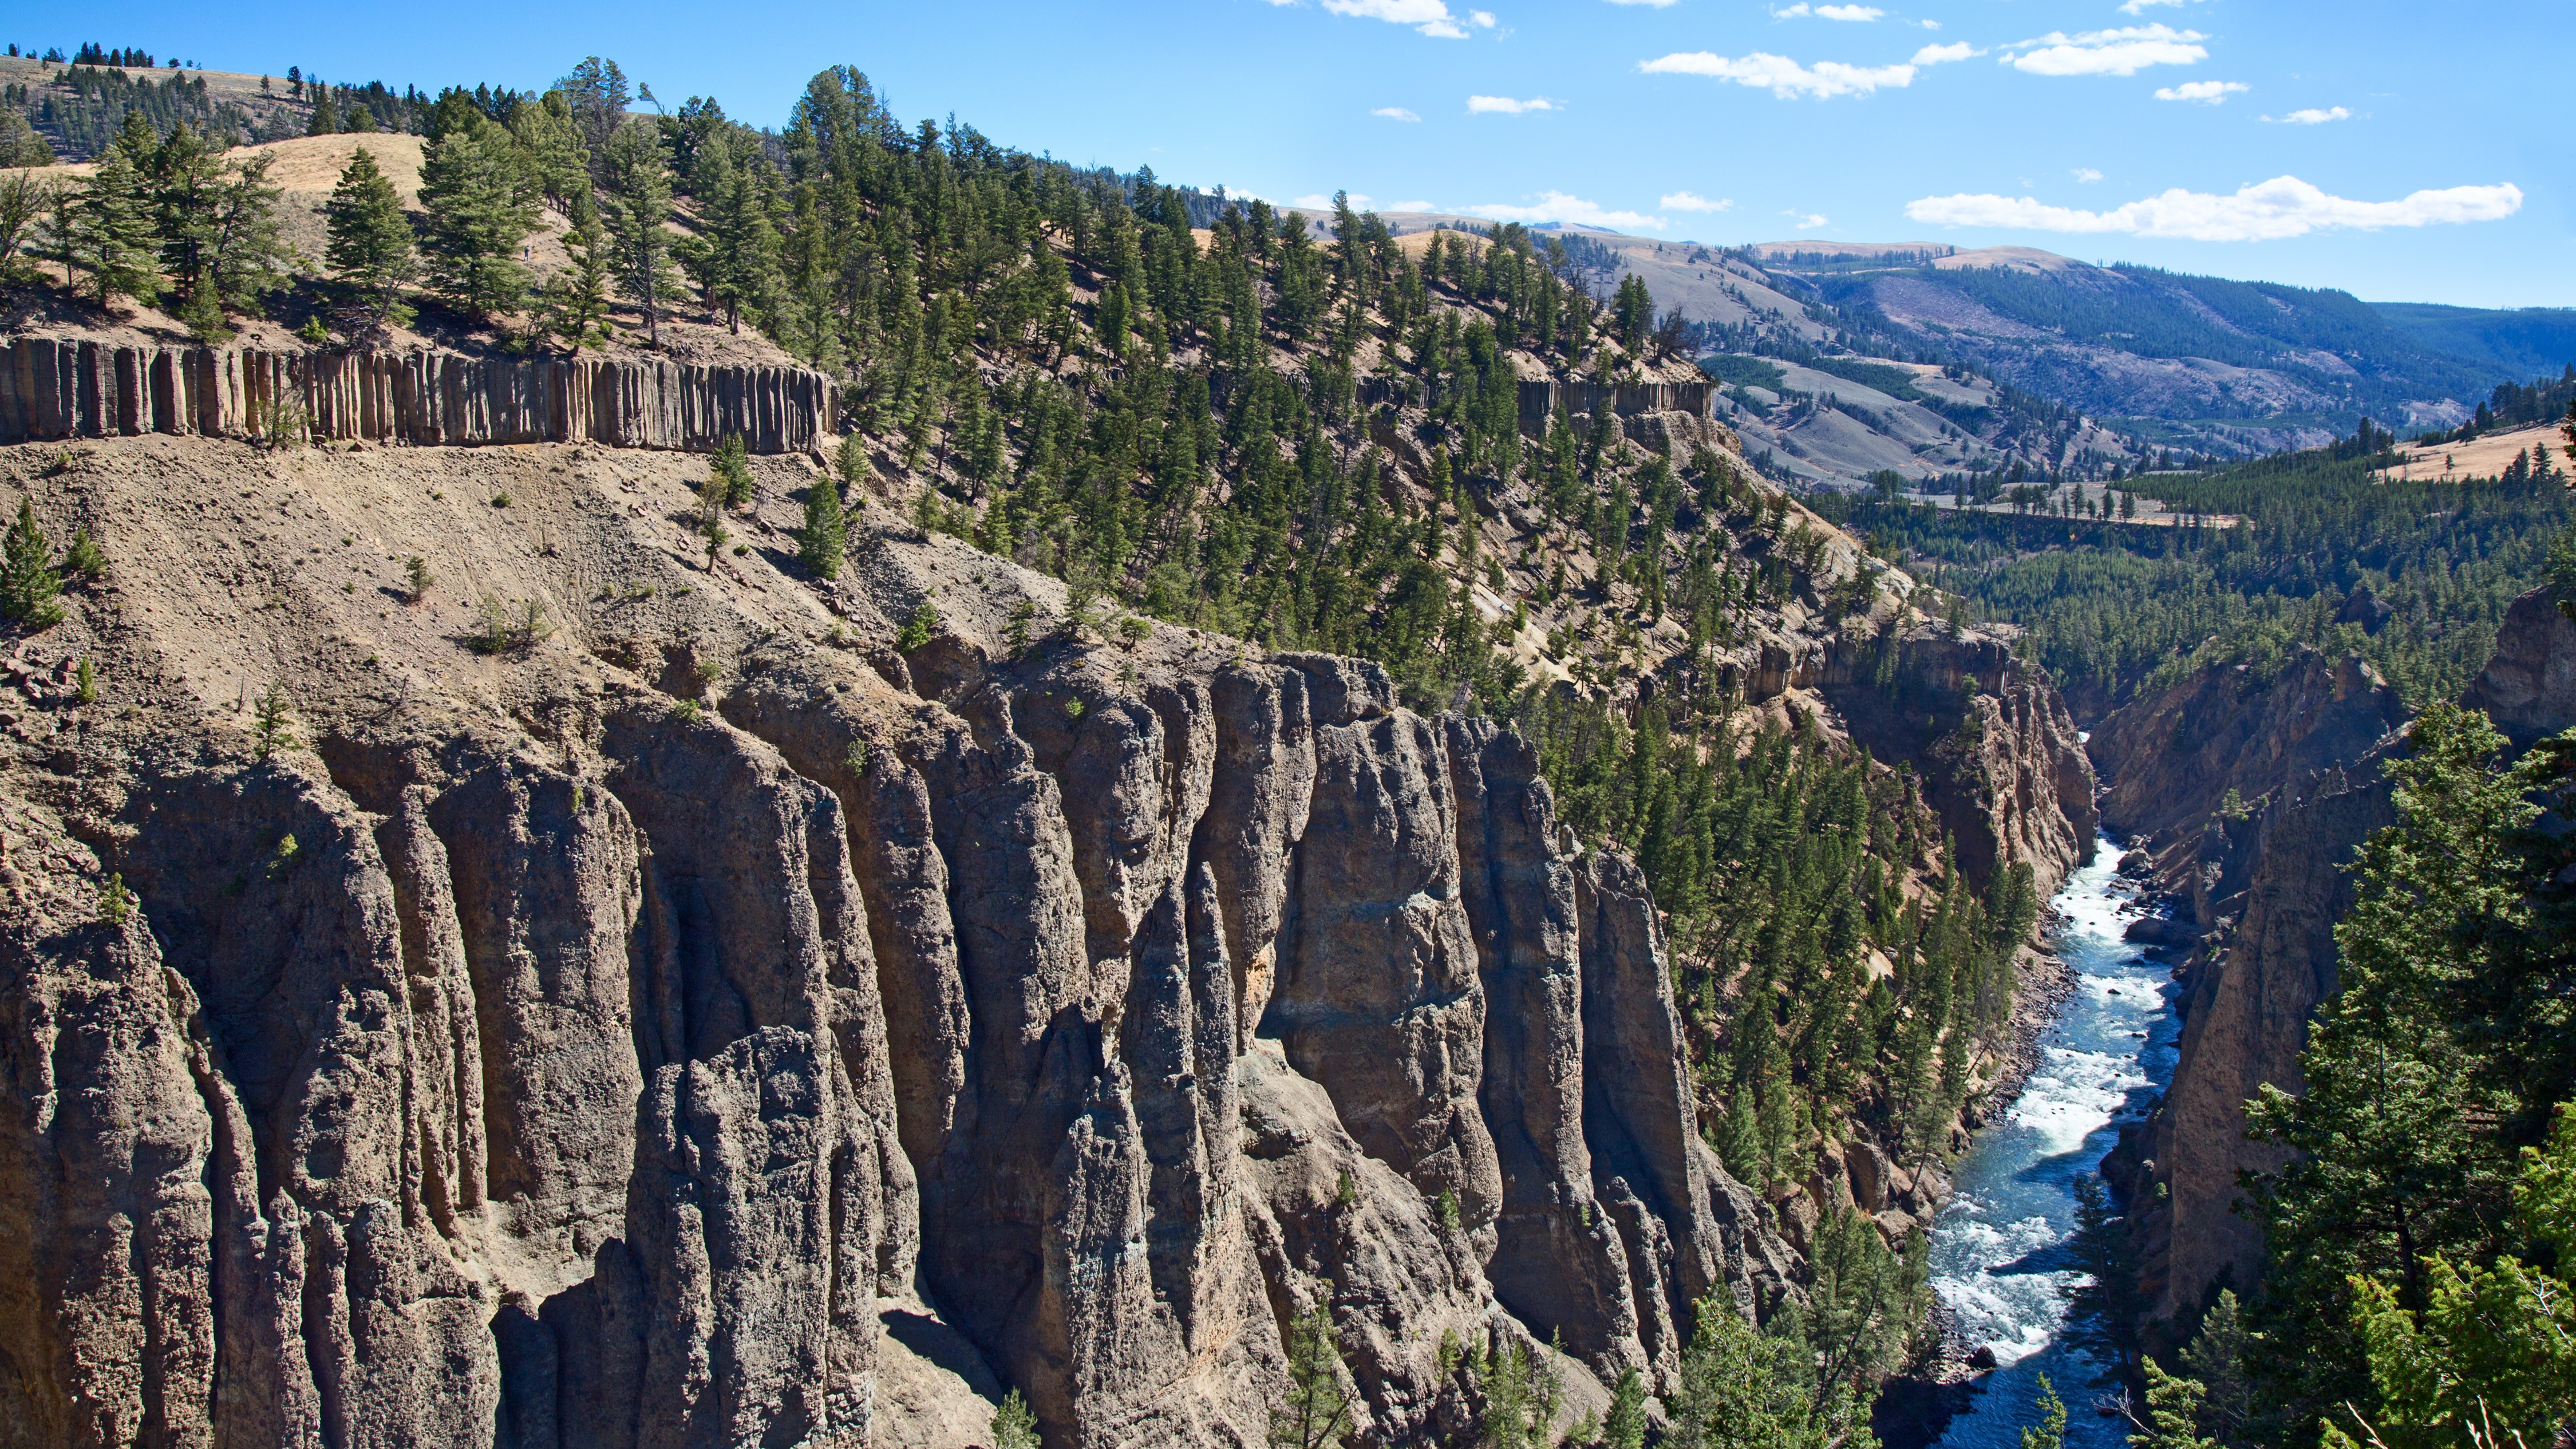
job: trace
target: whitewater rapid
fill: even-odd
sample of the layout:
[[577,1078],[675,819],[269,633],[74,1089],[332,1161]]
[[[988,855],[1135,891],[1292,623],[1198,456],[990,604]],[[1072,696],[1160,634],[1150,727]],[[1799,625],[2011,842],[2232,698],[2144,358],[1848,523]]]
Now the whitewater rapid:
[[2074,1228],[2075,1181],[2093,1174],[2124,1124],[2141,1118],[2171,1077],[2179,1032],[2170,971],[2121,938],[2136,913],[2133,888],[2114,874],[2121,847],[2106,837],[2052,903],[2060,919],[2056,948],[2075,975],[2074,990],[2040,1044],[2041,1058],[2009,1111],[1982,1131],[1956,1165],[1955,1190],[1933,1225],[1930,1250],[1933,1286],[1968,1345],[1991,1348],[1998,1367],[1937,1439],[1947,1449],[2016,1449],[2019,1429],[2035,1421],[2036,1379],[2045,1372],[2070,1407],[2067,1449],[2120,1449],[2128,1426],[2094,1411],[2100,1364],[2060,1340],[2063,1288],[2075,1279],[2064,1250]]

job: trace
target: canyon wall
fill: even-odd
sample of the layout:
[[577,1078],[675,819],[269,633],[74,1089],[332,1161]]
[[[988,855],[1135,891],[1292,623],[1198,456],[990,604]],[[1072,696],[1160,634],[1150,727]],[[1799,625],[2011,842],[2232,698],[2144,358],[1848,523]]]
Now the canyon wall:
[[[2396,819],[2381,763],[2404,749],[2402,705],[2364,662],[2303,651],[2267,682],[2240,666],[2216,666],[2124,708],[2090,742],[2106,776],[2105,817],[2151,855],[2172,943],[2190,947],[2183,965],[2185,1026],[2174,1079],[2150,1121],[2127,1131],[2105,1170],[2125,1187],[2155,1316],[2189,1321],[2222,1285],[2248,1292],[2262,1269],[2260,1225],[2240,1210],[2239,1172],[2276,1168],[2278,1149],[2246,1139],[2244,1105],[2265,1083],[2296,1093],[2310,1016],[2337,988],[2333,927],[2353,902],[2348,863],[2368,835]],[[2576,724],[2576,629],[2541,589],[2516,600],[2500,629],[2494,656],[2459,702],[2486,711],[2517,749]],[[2216,811],[2228,788],[2236,789],[2246,811],[2234,819]]]
[[[47,530],[90,529],[111,562],[0,666],[0,1445],[462,1445],[514,1449],[980,1443],[1005,1388],[1024,1393],[1052,1446],[1265,1443],[1295,1319],[1323,1307],[1356,1391],[1356,1443],[1416,1445],[1477,1432],[1476,1351],[1555,1341],[1578,1409],[1627,1369],[1669,1393],[1698,1301],[1767,1314],[1806,1283],[1796,1244],[1845,1192],[1895,1237],[1930,1218],[1942,1188],[1850,1143],[1777,1203],[1734,1180],[1705,1143],[1661,917],[1636,865],[1563,830],[1531,742],[1487,719],[1406,709],[1379,668],[1135,619],[1103,641],[1027,623],[1069,614],[1062,584],[862,509],[837,583],[793,571],[803,456],[761,458],[740,551],[708,557],[689,525],[699,459],[561,447],[269,453],[223,439],[150,434],[20,455]],[[2090,776],[2062,706],[1999,638],[1861,614],[1823,626],[1802,605],[1729,656],[1729,681],[1765,711],[1805,713],[1915,771],[1964,854],[2055,880],[2091,845]],[[541,603],[548,627],[498,650],[475,631],[483,600]],[[252,702],[273,681],[292,708],[267,724]],[[1827,573],[1861,567],[1858,547],[1834,534]],[[408,556],[458,582],[411,583]]]
[[442,353],[117,346],[100,342],[21,337],[0,348],[0,442],[156,434],[262,437],[287,428],[316,438],[430,446],[585,441],[617,447],[711,452],[727,436],[739,436],[756,453],[805,452],[837,427],[835,388],[823,374],[799,368],[697,365],[584,358],[481,358]]

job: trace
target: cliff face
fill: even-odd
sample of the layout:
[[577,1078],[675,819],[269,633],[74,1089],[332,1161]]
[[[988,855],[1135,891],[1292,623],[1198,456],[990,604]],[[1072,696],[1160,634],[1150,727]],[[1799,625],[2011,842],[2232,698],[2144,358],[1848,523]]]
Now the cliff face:
[[[2163,1205],[2138,1197],[2136,1214],[2158,1317],[2190,1316],[2224,1283],[2245,1291],[2261,1271],[2260,1227],[2238,1211],[2240,1171],[2277,1167],[2276,1150],[2245,1138],[2244,1104],[2266,1082],[2296,1093],[2310,1015],[2337,987],[2333,927],[2353,901],[2348,865],[2362,841],[2396,817],[2380,764],[2403,748],[2402,712],[2385,686],[2357,659],[2334,664],[2311,652],[2262,689],[2235,668],[2214,669],[2121,711],[2092,738],[2111,783],[2104,805],[2114,827],[2144,831],[2176,915],[2200,935],[2187,966],[2186,1024],[2172,1086],[2151,1121],[2127,1134],[2110,1167],[2134,1189],[2167,1188]],[[2462,705],[2486,710],[2518,747],[2576,724],[2576,630],[2538,590],[2517,600],[2500,631],[2494,659],[2462,695]],[[2234,821],[2210,813],[2231,784],[2254,810]]]
[[[633,1446],[977,1443],[1005,1385],[1024,1392],[1054,1445],[1261,1443],[1285,1383],[1283,1325],[1324,1304],[1358,1388],[1361,1438],[1403,1444],[1472,1431],[1477,1393],[1461,1347],[1559,1339],[1578,1400],[1629,1367],[1670,1390],[1699,1298],[1767,1311],[1801,1279],[1775,1210],[1730,1177],[1701,1138],[1659,916],[1635,865],[1572,843],[1527,741],[1482,719],[1407,711],[1376,667],[1144,623],[1104,645],[1014,622],[1066,610],[1062,586],[947,539],[865,524],[840,587],[820,590],[780,569],[804,462],[764,458],[744,551],[705,568],[685,510],[698,469],[673,456],[554,447],[277,456],[206,438],[137,437],[26,474],[50,530],[91,529],[112,565],[7,661],[0,732],[0,1444]],[[2089,779],[2062,707],[1993,640],[1903,630],[1803,650],[1774,683],[1852,709],[1851,729],[1922,772],[1963,849],[2055,877],[2090,843]],[[1852,1176],[1866,1207],[1931,1200],[1856,1148]],[[925,602],[942,625],[908,654],[890,644]],[[403,582],[409,554],[439,560],[426,599]],[[541,623],[496,643],[494,610]]]
[[0,442],[162,434],[271,438],[290,431],[299,438],[441,446],[590,441],[614,447],[713,451],[726,437],[740,437],[752,453],[810,450],[836,426],[836,389],[824,374],[797,367],[688,365],[655,360],[468,357],[449,353],[122,346],[90,340],[19,337],[0,349]]

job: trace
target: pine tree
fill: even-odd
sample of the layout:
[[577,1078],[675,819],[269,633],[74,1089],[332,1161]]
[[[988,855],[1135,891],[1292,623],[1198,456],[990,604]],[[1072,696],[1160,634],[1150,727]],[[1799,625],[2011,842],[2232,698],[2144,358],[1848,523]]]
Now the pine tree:
[[36,520],[30,499],[22,495],[20,507],[0,546],[0,617],[28,628],[45,628],[63,619],[63,607],[59,600],[60,581],[52,563],[50,547]]
[[570,264],[547,281],[543,301],[545,330],[578,350],[586,346],[603,346],[608,340],[609,246],[584,172],[579,187],[571,196],[570,225],[563,240]]
[[388,325],[409,325],[412,313],[401,301],[402,288],[417,274],[417,262],[412,229],[398,193],[366,148],[355,150],[324,209],[328,238],[326,257],[355,313],[365,319],[361,336],[372,336]]
[[727,158],[728,147],[711,146],[708,159],[721,164],[709,166],[712,214],[709,239],[711,265],[705,289],[711,306],[722,311],[730,331],[739,335],[743,306],[757,305],[775,283],[778,236],[770,220],[760,180],[748,167],[734,167]]
[[2146,1382],[2147,1424],[2129,1439],[2131,1449],[2223,1449],[2217,1440],[2201,1437],[2197,1429],[2204,1412],[2204,1389],[2198,1380],[2165,1372],[2151,1357],[2141,1363]]
[[1017,1389],[1011,1389],[991,1418],[988,1429],[994,1449],[1040,1449],[1041,1441],[1034,1416]]
[[311,137],[338,133],[341,128],[335,103],[328,85],[316,80],[309,85],[315,99],[306,134]]
[[1322,1303],[1297,1318],[1290,1334],[1287,1399],[1272,1409],[1269,1434],[1270,1449],[1339,1449],[1350,1426],[1349,1393],[1342,1380],[1344,1372],[1329,1311]]
[[641,308],[652,346],[659,347],[659,323],[670,299],[678,294],[682,284],[673,264],[673,236],[665,225],[671,212],[671,181],[655,128],[640,123],[623,128],[610,140],[604,156],[605,223],[610,243],[610,271],[621,294]]
[[2019,1434],[2020,1449],[2063,1449],[2068,1418],[2066,1407],[2045,1373],[2038,1376],[2039,1389],[2035,1402],[2041,1413],[2041,1421],[2036,1425],[2023,1428]]
[[81,187],[70,217],[69,253],[90,275],[101,306],[120,294],[146,306],[158,300],[162,291],[155,236],[144,182],[126,148],[111,146],[91,177]]
[[520,308],[527,292],[526,276],[517,256],[524,239],[538,225],[540,184],[507,131],[475,113],[467,124],[449,129],[425,148],[420,199],[428,215],[423,246],[431,286],[460,310],[487,322]]
[[845,540],[845,521],[837,482],[829,476],[816,478],[809,488],[804,513],[804,522],[799,534],[799,555],[805,566],[824,579],[836,579],[843,563]]
[[727,434],[720,442],[711,460],[711,479],[724,506],[730,508],[739,507],[751,501],[754,483],[748,464],[747,448],[741,434]]

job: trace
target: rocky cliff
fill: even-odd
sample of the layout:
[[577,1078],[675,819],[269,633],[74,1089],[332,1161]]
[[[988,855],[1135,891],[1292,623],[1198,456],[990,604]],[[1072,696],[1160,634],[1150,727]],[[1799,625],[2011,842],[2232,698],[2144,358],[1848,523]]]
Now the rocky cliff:
[[[2266,1083],[2296,1092],[2309,1016],[2337,987],[2333,927],[2352,902],[2348,862],[2367,835],[2395,819],[2380,762],[2404,748],[2401,707],[2357,658],[2335,663],[2309,650],[2264,685],[2239,666],[2216,667],[2123,709],[2090,742],[2109,782],[2104,809],[2114,829],[2141,831],[2191,954],[2184,962],[2186,1024],[2172,1085],[2150,1121],[2127,1132],[2108,1169],[2129,1186],[2157,1317],[2189,1319],[2220,1286],[2250,1287],[2262,1265],[2259,1225],[2239,1211],[2239,1172],[2277,1166],[2276,1150],[2244,1138],[2244,1103]],[[2522,596],[2507,614],[2492,661],[2462,695],[2463,706],[2484,709],[2518,747],[2576,724],[2576,629],[2541,590]],[[2231,786],[2248,804],[2242,818],[2223,818],[2213,808]]]
[[470,357],[444,352],[139,346],[19,336],[0,349],[0,443],[154,434],[390,443],[431,446],[588,441],[616,447],[710,451],[731,435],[759,454],[808,450],[837,426],[835,386],[821,373],[798,367],[695,365],[658,360]]
[[[871,512],[838,587],[797,575],[785,542],[810,465],[763,458],[743,549],[708,560],[690,526],[696,466],[674,455],[561,446],[281,454],[211,437],[140,436],[6,457],[57,538],[85,527],[110,558],[57,626],[14,644],[0,697],[0,1094],[0,1444],[592,1446],[977,1443],[1004,1386],[1026,1394],[1052,1445],[1261,1443],[1284,1383],[1283,1324],[1316,1304],[1331,1312],[1367,1443],[1422,1443],[1472,1429],[1473,1347],[1558,1341],[1577,1404],[1627,1368],[1669,1390],[1698,1299],[1766,1313],[1802,1281],[1775,1208],[1731,1178],[1702,1138],[1660,918],[1637,867],[1562,831],[1531,744],[1483,719],[1409,711],[1376,667],[1134,620],[1107,644],[1067,629],[1061,584]],[[2089,780],[2062,706],[1993,639],[1863,618],[1738,680],[1750,696],[1808,700],[1923,776],[1963,850],[2056,875],[2090,843]],[[1856,1147],[1849,1176],[1865,1206],[1929,1214],[1932,1194]]]

